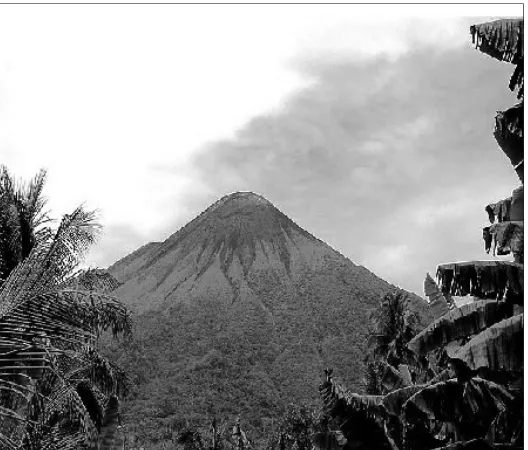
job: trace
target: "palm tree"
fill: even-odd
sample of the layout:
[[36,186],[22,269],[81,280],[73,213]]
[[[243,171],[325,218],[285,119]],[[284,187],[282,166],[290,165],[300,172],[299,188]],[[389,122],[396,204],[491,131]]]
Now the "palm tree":
[[406,294],[399,292],[389,292],[382,299],[379,307],[372,312],[370,316],[373,326],[369,335],[368,342],[370,351],[365,358],[364,362],[366,367],[366,389],[368,394],[380,394],[401,386],[410,384],[412,378],[408,368],[410,364],[416,366],[417,361],[412,352],[407,348],[407,344],[418,332],[419,319],[415,312],[409,307],[409,300]]
[[46,178],[46,171],[42,170],[28,183],[18,182],[13,178],[5,166],[0,165],[0,284],[6,279],[9,274],[22,260],[28,256],[42,232],[42,226],[50,220],[44,209],[46,201],[42,194]]
[[[15,203],[8,201],[12,190],[3,168],[1,214],[3,226],[11,224],[11,238],[3,240],[1,249],[7,249],[8,258],[2,255],[3,267],[8,269],[18,257],[18,263],[10,272],[0,287],[0,449],[110,448],[117,431],[118,398],[122,395],[126,384],[124,375],[116,366],[99,355],[96,347],[97,335],[109,329],[114,335],[131,333],[131,321],[128,312],[116,299],[104,294],[71,288],[76,269],[87,249],[95,242],[100,228],[95,221],[95,214],[80,207],[64,217],[56,231],[46,228],[35,229],[25,225],[42,225],[42,201],[19,201],[20,195],[11,196]],[[44,176],[37,177],[37,188],[27,189],[26,199],[40,198]],[[31,239],[27,241],[19,237],[23,229]],[[32,242],[32,247],[27,255],[21,249],[27,249],[27,242]],[[24,216],[17,226],[15,219]],[[24,214],[13,212],[18,207]]]

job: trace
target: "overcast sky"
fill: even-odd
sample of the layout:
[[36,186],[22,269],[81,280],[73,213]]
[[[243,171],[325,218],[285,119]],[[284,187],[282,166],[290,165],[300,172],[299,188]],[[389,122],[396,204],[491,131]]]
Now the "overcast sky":
[[81,203],[100,210],[105,234],[86,262],[104,268],[149,241],[162,241],[220,197],[233,191],[248,190],[262,194],[298,224],[351,259],[393,283],[422,295],[423,276],[440,262],[490,258],[484,253],[480,230],[486,223],[485,205],[510,195],[519,180],[493,138],[494,113],[515,104],[515,96],[507,89],[513,66],[491,59],[473,48],[468,25],[499,17],[522,15],[522,6],[345,5],[1,5],[0,12],[0,160],[17,176],[28,178],[44,167],[50,173],[45,193],[54,216],[59,217]]

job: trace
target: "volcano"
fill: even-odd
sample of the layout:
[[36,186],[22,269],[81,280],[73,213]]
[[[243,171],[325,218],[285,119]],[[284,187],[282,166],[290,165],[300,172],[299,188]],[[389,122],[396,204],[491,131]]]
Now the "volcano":
[[136,385],[135,393],[127,405],[126,416],[137,425],[138,440],[147,443],[162,423],[241,415],[253,436],[261,434],[289,403],[317,403],[319,386],[324,368],[331,367],[353,391],[363,392],[363,358],[365,354],[369,310],[377,307],[383,294],[397,289],[362,266],[357,265],[303,229],[262,196],[248,192],[238,192],[222,198],[163,242],[149,243],[112,265],[108,270],[121,284],[112,294],[121,298],[136,314],[135,338],[121,352],[118,361],[132,375]]

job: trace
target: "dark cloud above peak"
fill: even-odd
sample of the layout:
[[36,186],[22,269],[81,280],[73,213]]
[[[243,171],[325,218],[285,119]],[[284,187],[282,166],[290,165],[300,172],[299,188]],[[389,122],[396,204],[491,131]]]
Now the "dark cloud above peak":
[[[446,51],[423,47],[394,59],[385,58],[296,61],[296,67],[310,82],[308,86],[291,96],[280,109],[250,120],[233,138],[213,143],[198,153],[192,164],[209,191],[218,197],[235,190],[249,190],[260,192],[300,224],[356,262],[363,263],[380,275],[409,289],[419,291],[425,270],[431,270],[446,257],[450,246],[467,251],[469,257],[486,257],[481,248],[480,229],[486,203],[508,195],[516,184],[516,177],[492,136],[495,110],[508,108],[515,101],[507,86],[512,67],[489,59],[469,46]],[[474,236],[474,240],[455,241],[442,232],[462,230],[464,237]],[[461,216],[456,208],[452,215],[456,226],[443,219],[453,205],[466,210]],[[435,213],[435,209],[448,208],[444,216]],[[464,198],[463,207],[455,202]]]

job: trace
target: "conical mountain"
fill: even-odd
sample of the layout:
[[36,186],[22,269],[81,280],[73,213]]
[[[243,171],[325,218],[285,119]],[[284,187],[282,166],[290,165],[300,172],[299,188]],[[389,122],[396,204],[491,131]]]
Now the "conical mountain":
[[124,285],[114,293],[126,299],[128,305],[139,312],[173,306],[181,302],[188,302],[195,298],[214,297],[216,302],[230,305],[238,301],[243,302],[265,283],[270,282],[290,287],[303,279],[306,274],[327,268],[328,264],[346,265],[350,268],[355,268],[354,273],[369,277],[369,272],[353,264],[327,245],[301,228],[264,198],[251,192],[239,192],[222,198],[185,226],[162,243],[149,243],[107,269]]
[[147,244],[107,269],[122,284],[113,294],[119,296],[137,313],[135,339],[121,356],[121,362],[133,375],[137,383],[137,397],[128,403],[127,415],[132,422],[142,420],[141,432],[145,432],[147,421],[154,431],[159,420],[204,420],[212,415],[225,416],[241,414],[248,422],[249,430],[255,435],[262,434],[269,421],[277,417],[288,403],[318,402],[318,387],[323,369],[330,366],[356,391],[363,391],[363,360],[368,322],[368,311],[378,305],[382,295],[395,288],[361,266],[357,265],[300,227],[263,197],[253,193],[239,192],[220,199],[201,214],[163,242]]

